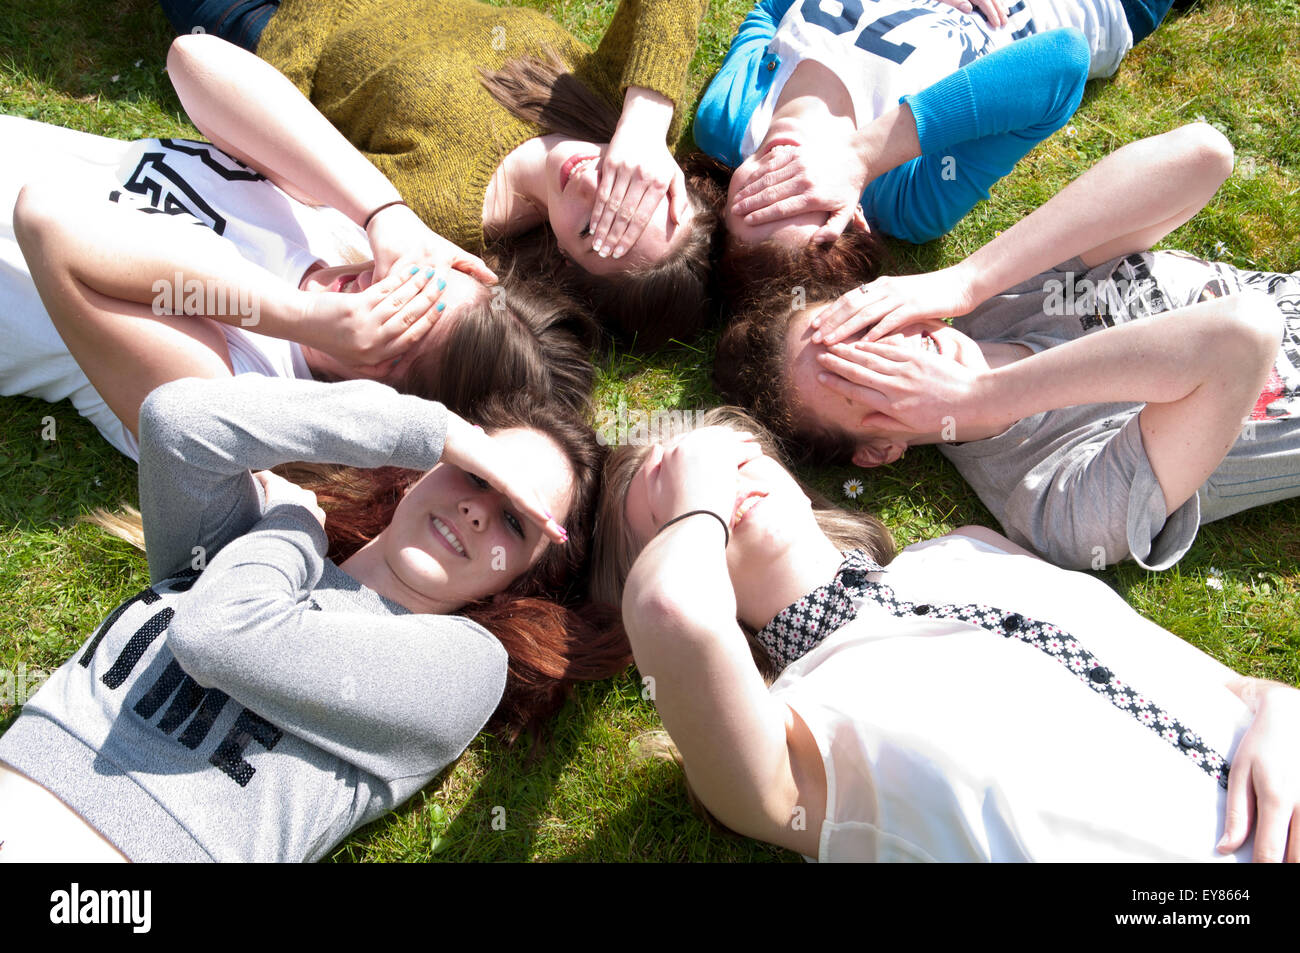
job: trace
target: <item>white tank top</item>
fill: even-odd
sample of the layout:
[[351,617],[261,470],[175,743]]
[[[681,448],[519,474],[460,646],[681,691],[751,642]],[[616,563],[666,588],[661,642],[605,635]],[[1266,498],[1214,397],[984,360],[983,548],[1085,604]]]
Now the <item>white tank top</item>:
[[[828,796],[817,858],[823,861],[1124,860],[1222,860],[1214,848],[1221,834],[1226,791],[1173,745],[1033,645],[995,634],[967,621],[895,616],[869,602],[856,618],[783,672],[771,692],[797,712],[815,737],[825,765]],[[871,576],[913,603],[987,604],[1061,627],[1134,689],[1199,733],[1209,746],[1230,759],[1251,715],[1199,652],[1133,613],[1120,597],[1100,581],[1026,556],[1010,555],[967,537],[953,536],[909,547],[882,574]],[[1249,843],[1233,857],[1249,859]]]

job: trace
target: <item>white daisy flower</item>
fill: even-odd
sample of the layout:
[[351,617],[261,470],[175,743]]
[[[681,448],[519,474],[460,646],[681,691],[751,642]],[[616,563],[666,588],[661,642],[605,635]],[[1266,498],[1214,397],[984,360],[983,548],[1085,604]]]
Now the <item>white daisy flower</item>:
[[851,499],[855,499],[859,497],[863,491],[863,484],[858,478],[850,478],[843,483],[843,491],[845,495]]

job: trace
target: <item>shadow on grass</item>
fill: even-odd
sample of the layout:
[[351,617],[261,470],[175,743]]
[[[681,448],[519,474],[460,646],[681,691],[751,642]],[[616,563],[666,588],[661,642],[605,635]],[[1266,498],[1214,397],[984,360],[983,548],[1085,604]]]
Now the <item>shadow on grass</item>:
[[173,31],[155,0],[120,0],[92,5],[80,0],[42,0],[36,5],[27,0],[0,0],[0,67],[45,83],[76,99],[130,101],[148,98],[162,103],[168,109],[179,109],[179,104],[162,69]]
[[136,466],[107,443],[93,426],[79,416],[69,402],[52,404],[32,398],[0,398],[4,421],[0,426],[0,530],[12,528],[27,529],[70,526],[79,516],[97,507],[113,510],[125,502],[134,505],[137,499]]

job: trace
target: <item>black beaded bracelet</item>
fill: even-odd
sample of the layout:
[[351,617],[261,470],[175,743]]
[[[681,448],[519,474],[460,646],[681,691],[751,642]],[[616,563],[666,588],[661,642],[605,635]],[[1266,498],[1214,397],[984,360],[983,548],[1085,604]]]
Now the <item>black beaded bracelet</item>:
[[685,513],[671,519],[662,525],[657,532],[656,535],[660,534],[665,529],[674,524],[691,516],[704,514],[709,515],[718,520],[724,530],[724,549],[729,543],[729,528],[726,521],[717,513],[713,511],[705,509],[697,509]]
[[367,229],[373,218],[382,211],[388,208],[399,205],[409,207],[404,200],[398,199],[384,204],[373,210],[367,217],[363,226],[363,230]]

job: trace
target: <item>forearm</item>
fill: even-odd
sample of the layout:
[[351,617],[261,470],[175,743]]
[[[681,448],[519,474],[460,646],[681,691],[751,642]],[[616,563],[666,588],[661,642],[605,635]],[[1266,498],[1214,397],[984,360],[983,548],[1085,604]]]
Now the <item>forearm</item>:
[[1177,403],[1208,385],[1221,391],[1236,386],[1247,398],[1259,389],[1253,385],[1259,374],[1260,356],[1272,338],[1272,328],[1253,324],[1249,311],[1230,298],[1215,300],[1091,334],[1005,365],[983,375],[969,404],[982,410],[987,423],[1002,428],[1032,414],[1076,405],[1113,402],[1143,402],[1149,406]]
[[178,95],[193,122],[214,144],[252,166],[292,193],[338,209],[360,225],[379,206],[402,197],[395,187],[274,67],[238,47],[211,36],[183,36],[174,41],[168,56],[168,71]]
[[653,679],[653,697],[665,726],[681,752],[689,778],[700,798],[724,823],[740,832],[762,837],[774,825],[784,821],[782,804],[794,798],[783,712],[767,692],[736,621],[735,601],[717,525],[712,520],[693,518],[674,525],[646,546],[629,577],[624,598],[624,619],[640,673]]
[[[1231,146],[1208,126],[1187,127],[1126,145],[1102,160],[1035,211],[951,269],[971,291],[973,305],[1076,256],[1094,252],[1090,264],[1145,248],[1200,209],[1231,171]],[[1125,202],[1115,202],[1114,196],[1125,195]]]
[[301,291],[240,255],[231,243],[192,221],[159,214],[151,215],[92,196],[82,196],[46,187],[25,189],[15,209],[16,226],[22,234],[34,276],[46,287],[56,287],[68,279],[105,298],[150,306],[153,314],[201,316],[275,337],[295,339],[301,326]]
[[373,381],[353,381],[331,384],[245,375],[223,381],[180,380],[154,390],[140,408],[140,498],[152,577],[161,578],[190,562],[195,545],[211,552],[247,529],[260,516],[260,499],[249,472],[295,461],[339,464],[369,468],[389,465],[426,470],[441,458],[448,414],[442,405],[399,394]]
[[866,126],[853,133],[851,147],[861,158],[871,180],[921,155],[921,147],[915,118],[910,105],[903,104],[888,111]]

